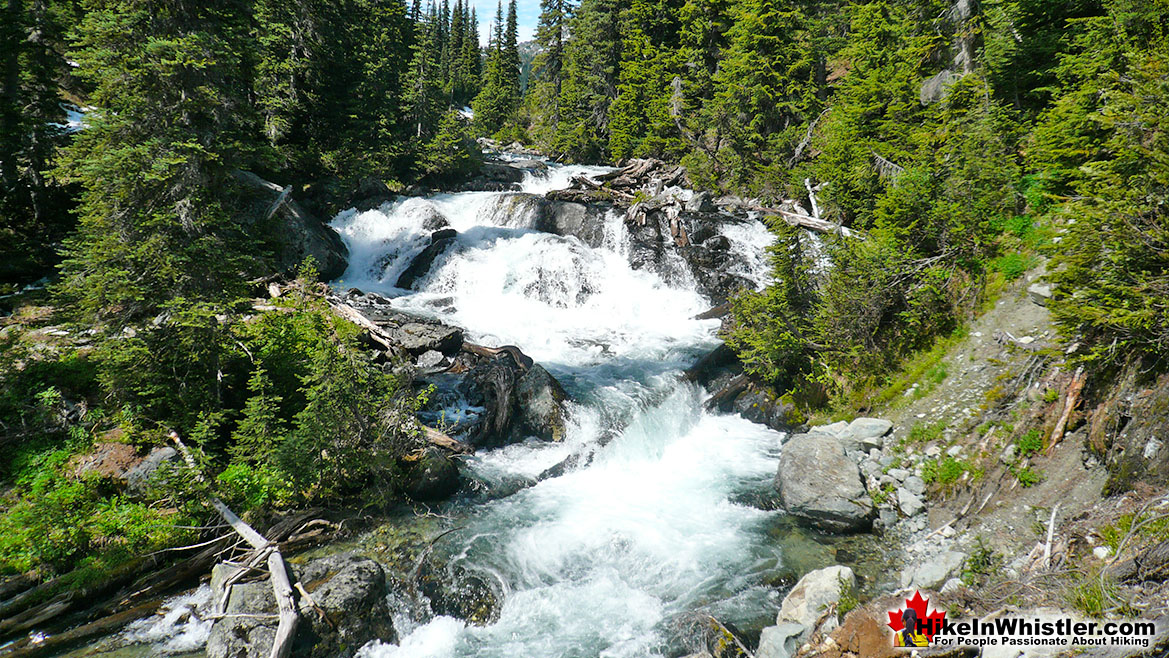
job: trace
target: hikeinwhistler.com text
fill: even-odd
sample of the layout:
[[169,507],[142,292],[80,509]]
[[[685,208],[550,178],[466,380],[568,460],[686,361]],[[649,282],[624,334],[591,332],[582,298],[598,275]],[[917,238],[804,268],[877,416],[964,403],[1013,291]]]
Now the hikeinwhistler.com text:
[[1070,618],[1046,619],[1028,619],[1017,617],[1002,617],[989,620],[974,619],[959,621],[946,620],[925,622],[934,625],[933,646],[970,646],[974,647],[997,646],[1119,646],[1148,647],[1158,632],[1155,622],[1138,620],[1114,621],[1081,621]]

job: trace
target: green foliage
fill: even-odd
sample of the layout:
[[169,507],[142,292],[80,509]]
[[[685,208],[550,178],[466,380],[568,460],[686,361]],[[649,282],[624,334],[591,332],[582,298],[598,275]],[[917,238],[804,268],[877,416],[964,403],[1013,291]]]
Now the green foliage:
[[1004,557],[992,550],[985,542],[980,534],[975,539],[975,543],[965,562],[962,577],[963,582],[969,586],[973,586],[995,574],[1002,565]]
[[935,441],[941,438],[947,426],[946,421],[939,421],[932,423],[917,422],[911,429],[907,440],[911,443],[923,443]]
[[928,484],[935,483],[944,486],[953,485],[965,474],[969,472],[971,479],[978,479],[982,474],[981,470],[968,461],[959,459],[952,456],[946,455],[938,461],[928,461],[923,465],[922,478]]
[[435,179],[456,179],[470,174],[477,170],[482,163],[480,150],[471,136],[469,127],[464,122],[458,112],[452,110],[443,115],[435,135],[424,149],[421,160],[421,169],[426,175]]
[[1116,583],[1109,578],[1102,578],[1098,572],[1093,572],[1079,577],[1078,582],[1070,586],[1067,595],[1067,602],[1071,607],[1084,613],[1090,617],[1097,618],[1103,617],[1105,613],[1111,606],[1111,602],[1116,596]]
[[1040,430],[1036,429],[1032,429],[1017,440],[1016,444],[1018,448],[1018,455],[1022,460],[1040,451],[1043,447],[1043,439]]
[[1044,479],[1043,473],[1029,466],[1025,466],[1020,468],[1016,467],[1011,469],[1021,487],[1028,488],[1039,483]]
[[493,33],[493,41],[488,57],[482,88],[472,103],[477,129],[484,134],[495,134],[512,118],[520,103],[520,67],[517,42],[517,21],[515,0],[510,0],[505,27],[501,6],[497,13]]

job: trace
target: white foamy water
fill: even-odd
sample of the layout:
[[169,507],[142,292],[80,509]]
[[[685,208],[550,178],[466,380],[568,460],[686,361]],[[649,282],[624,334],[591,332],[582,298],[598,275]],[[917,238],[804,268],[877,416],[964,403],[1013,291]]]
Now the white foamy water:
[[142,644],[151,646],[151,653],[155,655],[170,655],[191,652],[202,648],[206,643],[213,621],[204,617],[210,614],[212,594],[210,586],[204,584],[195,590],[169,599],[162,605],[155,616],[138,620],[128,625],[122,632],[121,640],[126,644]]
[[[427,314],[467,329],[471,340],[490,345],[515,344],[556,375],[574,396],[567,438],[560,444],[528,442],[478,454],[466,464],[474,477],[496,481],[508,475],[531,478],[603,436],[615,437],[586,465],[503,498],[454,511],[462,528],[442,541],[447,559],[493,581],[501,594],[500,617],[493,625],[475,626],[444,616],[405,625],[398,644],[371,643],[359,653],[366,658],[478,656],[662,656],[678,649],[685,618],[697,610],[715,611],[726,621],[748,621],[775,615],[776,593],[762,578],[784,562],[781,547],[768,535],[779,515],[738,502],[744,495],[769,489],[775,472],[780,434],[734,416],[711,415],[702,408],[704,394],[692,385],[680,384],[677,374],[715,344],[718,322],[691,319],[711,306],[683,272],[664,276],[629,266],[628,237],[619,212],[605,218],[603,246],[592,249],[579,239],[536,232],[523,206],[507,203],[503,193],[461,193],[396,201],[369,212],[344,211],[332,222],[350,249],[351,263],[337,287],[377,291],[391,298],[396,308]],[[730,223],[722,230],[739,262],[736,272],[762,284],[768,269],[764,251],[772,237],[760,223]],[[398,278],[443,222],[460,233],[411,291],[395,288]],[[526,175],[523,190],[538,194],[568,185],[572,176],[600,174],[600,167],[554,167],[544,175]]]

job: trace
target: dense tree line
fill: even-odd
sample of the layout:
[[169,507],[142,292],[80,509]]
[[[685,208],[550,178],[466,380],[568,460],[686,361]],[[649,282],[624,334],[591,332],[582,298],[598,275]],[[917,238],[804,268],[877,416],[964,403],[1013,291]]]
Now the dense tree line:
[[[759,196],[764,202],[806,198],[805,180],[819,186],[823,215],[861,233],[865,239],[829,239],[817,246],[805,235],[777,227],[776,286],[738,297],[731,341],[756,376],[779,392],[794,391],[811,401],[876,383],[906,357],[959,327],[997,286],[1028,269],[1039,255],[1051,256],[1055,316],[1068,337],[1086,347],[1079,357],[1105,369],[1135,361],[1164,372],[1169,322],[1169,214],[1166,210],[1165,109],[1169,104],[1166,2],[997,0],[974,3],[939,0],[580,0],[543,0],[537,39],[541,48],[523,104],[510,120],[513,131],[560,158],[585,161],[654,156],[684,163],[695,187]],[[836,264],[827,272],[810,272],[808,254],[827,252]]]
[[[375,363],[354,326],[330,312],[310,261],[270,312],[252,308],[260,283],[277,272],[281,238],[266,197],[244,182],[248,171],[289,188],[303,200],[306,185],[341,191],[368,177],[395,186],[462,173],[479,156],[467,122],[456,110],[478,95],[482,79],[477,17],[467,2],[407,6],[402,0],[172,2],[160,0],[10,0],[0,23],[0,240],[5,267],[30,252],[5,278],[21,285],[62,261],[47,302],[56,308],[55,321],[92,332],[81,347],[32,352],[17,330],[0,337],[0,481],[8,483],[0,503],[0,574],[33,570],[43,578],[66,573],[62,588],[92,582],[149,551],[189,539],[203,512],[182,476],[138,498],[125,498],[100,478],[77,478],[68,461],[104,434],[146,449],[175,429],[205,456],[219,494],[242,510],[301,505],[351,496],[375,504],[397,496],[403,457],[420,445],[413,412],[420,398],[392,364]],[[66,129],[66,100],[85,108],[84,125]]]

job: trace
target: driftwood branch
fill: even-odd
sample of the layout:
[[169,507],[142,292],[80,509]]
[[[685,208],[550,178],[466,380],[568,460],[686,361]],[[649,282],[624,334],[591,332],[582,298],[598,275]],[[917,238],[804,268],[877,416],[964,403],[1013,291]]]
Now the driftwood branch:
[[[209,502],[231,528],[256,551],[267,552],[271,584],[277,603],[279,615],[279,621],[275,637],[269,654],[269,658],[287,658],[291,652],[292,642],[299,620],[297,609],[292,597],[292,585],[289,580],[286,565],[278,547],[267,539],[239,517],[216,496],[210,495]],[[175,432],[170,432],[170,438],[199,482],[206,482],[192,454]]]
[[423,430],[425,438],[431,444],[451,451],[457,454],[473,454],[475,451],[474,447],[457,440],[438,430],[430,427],[423,426]]
[[380,345],[387,351],[392,352],[396,351],[392,337],[380,327],[351,306],[345,303],[330,298],[328,302],[331,308],[340,316],[364,329],[372,340]]
[[790,225],[804,228],[815,232],[837,234],[847,237],[853,237],[863,240],[863,235],[839,224],[801,213],[776,208],[761,206],[750,206],[746,209],[766,214],[779,215]]

